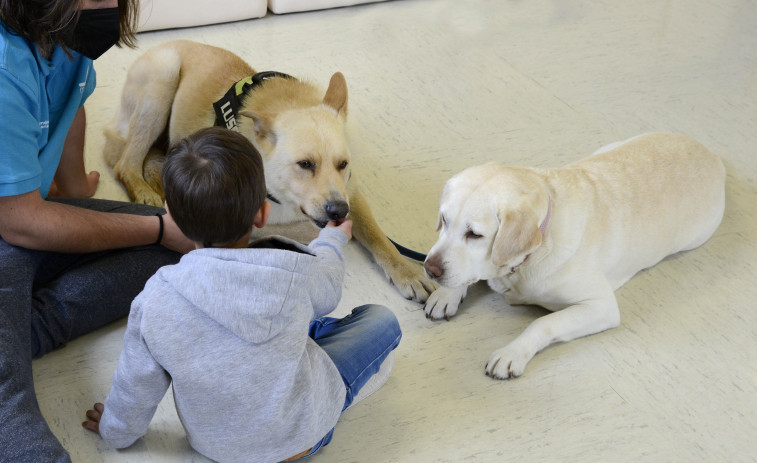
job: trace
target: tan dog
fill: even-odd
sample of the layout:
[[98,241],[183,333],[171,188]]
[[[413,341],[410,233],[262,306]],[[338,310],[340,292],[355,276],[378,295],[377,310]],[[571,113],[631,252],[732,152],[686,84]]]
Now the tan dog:
[[560,169],[535,169],[491,163],[468,169],[448,180],[440,202],[439,218],[440,236],[424,263],[427,274],[443,286],[431,295],[424,310],[432,320],[454,316],[470,284],[485,279],[493,290],[502,293],[509,304],[537,304],[553,312],[537,319],[510,344],[490,354],[485,373],[499,379],[520,376],[533,355],[555,342],[565,342],[616,327],[621,320],[614,292],[636,273],[655,264],[670,254],[699,247],[713,234],[723,217],[725,200],[725,170],[722,162],[702,145],[677,134],[648,134],[603,148],[592,156]]
[[[153,205],[163,205],[161,181],[162,160],[168,145],[202,128],[214,125],[218,117],[224,125],[247,136],[262,154],[272,213],[268,229],[304,240],[312,238],[328,221],[344,218],[348,212],[354,223],[353,234],[370,252],[389,278],[405,297],[423,302],[437,285],[425,278],[420,267],[404,259],[381,231],[363,197],[351,177],[350,151],[345,138],[345,123],[348,99],[346,81],[341,73],[334,74],[324,95],[317,87],[289,76],[277,74],[262,79],[248,79],[249,87],[237,87],[236,83],[254,75],[255,71],[239,57],[224,49],[184,40],[170,42],[154,47],[137,59],[129,70],[122,95],[121,104],[112,127],[106,130],[105,157],[133,201]],[[218,114],[212,105],[234,88],[243,89],[236,114],[232,113],[228,104],[219,105]]]

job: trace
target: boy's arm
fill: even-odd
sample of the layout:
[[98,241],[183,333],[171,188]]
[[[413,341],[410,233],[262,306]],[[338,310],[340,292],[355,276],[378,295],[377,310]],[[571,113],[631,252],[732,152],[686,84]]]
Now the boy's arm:
[[316,269],[312,277],[313,281],[310,292],[312,305],[314,310],[314,317],[321,317],[333,311],[341,298],[341,290],[345,271],[343,249],[349,240],[349,230],[346,232],[335,226],[331,226],[323,229],[317,238],[310,243],[309,247],[316,252],[317,264]]
[[152,356],[140,333],[141,312],[138,303],[139,297],[132,306],[124,339],[124,344],[114,376],[112,386],[99,420],[97,428],[83,424],[89,429],[97,430],[106,442],[116,448],[128,447],[146,433],[149,424],[172,379]]

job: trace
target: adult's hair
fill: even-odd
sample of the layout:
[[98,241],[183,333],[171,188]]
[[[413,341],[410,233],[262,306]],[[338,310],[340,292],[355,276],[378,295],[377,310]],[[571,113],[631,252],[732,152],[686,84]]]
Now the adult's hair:
[[[29,40],[37,45],[43,55],[49,56],[54,48],[59,45],[68,53],[69,48],[65,45],[65,41],[70,37],[79,18],[80,12],[81,0],[0,0],[0,19],[15,33]],[[120,38],[117,45],[135,48],[139,14],[139,0],[118,0],[118,5],[120,17]]]
[[247,138],[240,134],[222,127],[211,127],[202,129],[171,146],[168,151],[162,175],[165,198],[168,208],[177,225],[186,236],[196,242],[201,242],[206,247],[235,243],[252,229],[255,216],[267,197],[262,159],[257,150]]

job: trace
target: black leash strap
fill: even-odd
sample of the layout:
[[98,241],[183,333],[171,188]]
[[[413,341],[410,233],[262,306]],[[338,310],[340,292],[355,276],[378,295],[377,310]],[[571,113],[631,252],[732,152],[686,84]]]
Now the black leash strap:
[[388,238],[391,243],[397,248],[401,255],[403,255],[412,259],[420,262],[424,262],[426,258],[426,255],[413,250],[407,248],[399,244],[392,240],[393,239]]

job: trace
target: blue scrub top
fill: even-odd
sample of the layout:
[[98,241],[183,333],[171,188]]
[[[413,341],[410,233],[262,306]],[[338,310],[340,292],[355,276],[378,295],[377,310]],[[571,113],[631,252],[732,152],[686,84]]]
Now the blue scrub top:
[[41,57],[36,46],[31,42],[15,34],[0,20],[0,196],[18,195],[39,189],[42,197],[46,198],[60,160],[63,144],[77,110],[93,92],[96,84],[96,76],[91,60],[72,50],[69,58],[59,46],[55,49],[50,60]]

